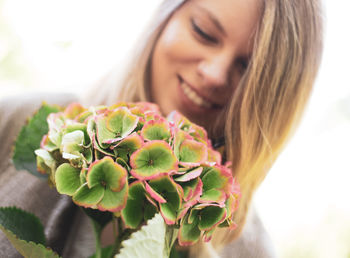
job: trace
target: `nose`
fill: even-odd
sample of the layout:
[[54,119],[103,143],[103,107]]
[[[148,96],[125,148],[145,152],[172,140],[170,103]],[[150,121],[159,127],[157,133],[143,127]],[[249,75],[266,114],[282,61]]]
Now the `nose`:
[[231,66],[232,64],[232,56],[226,53],[221,54],[213,54],[212,56],[208,56],[200,61],[197,67],[197,71],[202,80],[205,85],[212,87],[221,87],[227,85]]

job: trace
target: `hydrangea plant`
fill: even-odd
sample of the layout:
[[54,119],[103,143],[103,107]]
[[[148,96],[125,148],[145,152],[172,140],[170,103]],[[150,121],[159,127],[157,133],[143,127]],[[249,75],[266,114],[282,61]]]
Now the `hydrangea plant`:
[[[202,236],[205,241],[209,241],[216,227],[236,228],[233,219],[234,212],[237,208],[240,196],[239,185],[233,177],[228,163],[222,164],[221,154],[214,150],[205,130],[174,110],[167,118],[163,117],[157,105],[149,103],[121,103],[111,106],[101,106],[86,108],[75,102],[64,109],[47,114],[47,133],[43,136],[39,148],[35,149],[37,170],[41,174],[47,176],[50,185],[54,186],[60,194],[70,195],[74,203],[84,208],[87,214],[91,215],[91,210],[110,213],[117,219],[120,232],[113,253],[120,253],[121,241],[128,237],[132,240],[131,233],[141,230],[148,220],[154,217],[159,213],[165,226],[166,232],[163,250],[169,250],[164,253],[167,257],[175,238],[181,246],[194,245]],[[96,216],[90,216],[95,226],[98,239],[103,226],[98,226],[98,220]],[[97,257],[101,257],[100,245],[97,245]],[[15,164],[20,162],[14,158]]]

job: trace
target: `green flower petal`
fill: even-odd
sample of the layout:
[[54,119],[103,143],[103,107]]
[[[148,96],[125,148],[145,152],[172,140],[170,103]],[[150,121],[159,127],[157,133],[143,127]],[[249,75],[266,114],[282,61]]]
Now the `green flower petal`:
[[81,154],[82,148],[84,141],[84,134],[81,130],[77,130],[66,134],[62,137],[61,148],[60,147],[62,154],[63,158],[68,159],[68,160],[81,158]]
[[176,111],[172,111],[168,116],[167,119],[175,124],[176,127],[181,129],[182,130],[187,132],[190,130],[192,123],[184,116],[180,113]]
[[56,162],[55,160],[47,150],[41,149],[39,149],[34,151],[37,156],[37,168],[39,172],[46,174],[46,173],[50,174],[52,172],[56,169]]
[[107,189],[111,189],[113,191],[121,191],[125,184],[127,175],[127,171],[120,165],[114,162],[111,157],[106,156],[102,159],[94,162],[91,165],[88,172],[87,177],[88,186],[91,188],[97,185],[100,185]]
[[177,184],[167,175],[163,175],[165,176],[160,176],[159,178],[153,179],[149,181],[149,185],[157,192],[162,195],[165,200],[169,203],[177,210],[180,208],[181,204],[181,197],[177,187]]
[[223,170],[218,167],[205,167],[202,173],[201,180],[202,178],[203,186],[203,190],[206,191],[214,188],[217,189],[224,189],[228,182],[229,183],[230,178],[225,174]]
[[150,197],[156,201],[156,202],[160,203],[164,203],[168,202],[162,197],[164,196],[161,195],[157,192],[146,182],[145,184],[146,186],[146,190]]
[[128,161],[130,156],[137,150],[141,148],[143,144],[143,141],[141,137],[135,132],[130,135],[122,140],[116,145],[114,149],[113,149],[117,156],[120,157],[126,161]]
[[175,224],[177,217],[177,212],[171,204],[172,203],[162,203],[158,206],[160,206],[160,212],[166,223],[166,224],[171,225]]
[[199,239],[200,237],[201,232],[198,228],[198,219],[196,220],[192,223],[186,223],[187,219],[185,216],[180,226],[179,232],[178,235],[178,241],[181,246],[187,246],[195,244]]
[[124,138],[132,132],[136,127],[139,119],[138,116],[134,115],[125,107],[119,107],[112,112],[107,115],[107,119],[106,121],[108,130],[114,133],[115,133],[116,137],[121,139]]
[[87,129],[87,125],[83,123],[73,123],[75,124],[70,124],[66,126],[67,127],[63,130],[63,134],[72,133],[70,132],[78,131],[82,131],[84,133],[83,142],[84,146],[88,146],[91,142],[91,140],[88,133]]
[[99,210],[104,211],[108,210],[109,211],[114,212],[118,212],[122,210],[125,206],[127,202],[128,192],[128,184],[126,183],[121,191],[117,192],[115,192],[109,189],[105,189],[104,195],[101,201],[97,205]]
[[213,230],[205,231],[203,235],[204,242],[209,242],[211,239],[215,230],[215,228],[211,229]]
[[162,118],[157,119],[159,120],[151,120],[145,123],[141,131],[141,136],[146,140],[152,141],[153,140],[163,140],[168,141],[171,136],[169,125],[168,121]]
[[106,144],[106,142],[108,142],[112,140],[115,140],[116,136],[116,133],[110,131],[107,127],[107,120],[105,116],[100,115],[95,118],[96,128],[96,136],[98,144],[102,147],[100,148],[108,148],[110,144]]
[[175,180],[175,181],[180,182],[184,182],[189,181],[195,178],[199,177],[203,170],[203,167],[197,167],[199,168],[195,168],[189,171],[181,176],[177,177]]
[[175,128],[174,136],[173,147],[175,156],[179,159],[180,159],[180,147],[182,143],[185,139],[192,139],[192,137],[190,135],[183,131],[177,128]]
[[83,112],[76,117],[75,118],[76,121],[82,123],[86,122],[89,117],[91,117],[92,114],[93,116],[93,112],[92,112],[88,110],[87,110]]
[[220,152],[217,151],[211,148],[208,148],[208,162],[215,162],[217,164],[221,165],[222,160],[222,156],[221,156]]
[[53,143],[52,143],[48,137],[48,135],[44,135],[40,143],[40,148],[48,151],[51,152],[55,150],[59,149],[58,146],[57,146]]
[[199,178],[195,178],[195,179],[185,182],[181,182],[180,184],[183,189],[184,193],[184,197],[183,197],[186,202],[193,198],[198,197],[202,194],[202,183],[200,179]]
[[180,158],[179,160],[182,162],[195,163],[201,163],[206,161],[208,156],[207,146],[205,144],[198,142],[194,140],[189,140],[187,139],[182,142],[179,150]]
[[197,141],[200,141],[206,144],[208,142],[208,138],[206,130],[202,127],[195,124],[191,124],[191,130],[190,135],[194,137]]
[[192,209],[191,208],[190,213],[188,217],[186,222],[189,223],[194,223],[197,219],[198,221],[199,215],[199,213],[200,211],[196,209]]
[[174,224],[177,217],[177,213],[180,208],[181,204],[182,193],[180,193],[177,184],[167,175],[149,181],[149,185],[160,195],[166,200],[166,203],[160,203],[159,205],[161,213],[164,219],[167,224]]
[[96,206],[102,199],[104,195],[105,189],[101,186],[97,186],[90,189],[87,185],[88,184],[83,184],[77,191],[73,196],[73,200],[77,205],[82,206],[86,208],[93,207],[91,208],[96,208]]
[[208,190],[203,193],[199,200],[199,202],[204,203],[210,203],[214,202],[222,204],[224,203],[226,199],[226,195],[224,191],[222,190],[217,189],[213,188],[213,189]]
[[147,179],[155,178],[162,173],[168,173],[172,171],[177,169],[177,160],[170,147],[165,141],[156,140],[151,142],[146,143],[142,148],[132,154],[130,158],[130,164],[132,168],[130,173],[135,177],[142,180]]
[[158,212],[157,207],[152,204],[149,202],[145,202],[144,209],[144,221],[146,221],[154,217],[154,215]]
[[69,106],[68,105],[64,111],[64,115],[69,119],[73,119],[77,117],[80,114],[86,110],[86,108],[85,108],[78,103],[71,103]]
[[65,119],[62,114],[63,113],[51,113],[47,118],[47,120],[49,128],[48,137],[51,142],[58,147],[60,147],[62,135],[62,131],[61,131],[65,123]]
[[217,225],[224,221],[226,217],[226,211],[225,207],[221,208],[217,206],[207,206],[200,211],[200,220],[198,226],[199,230],[210,230]]
[[55,175],[55,179],[57,191],[61,194],[65,194],[71,196],[77,191],[81,184],[80,179],[80,169],[73,167],[69,164],[68,163],[64,163],[57,168]]
[[122,210],[121,215],[122,218],[126,227],[131,228],[137,228],[140,224],[144,218],[143,211],[144,202],[146,201],[145,194],[145,189],[142,183],[139,181],[140,182],[135,182],[130,185],[129,190],[128,198],[127,200],[126,207]]

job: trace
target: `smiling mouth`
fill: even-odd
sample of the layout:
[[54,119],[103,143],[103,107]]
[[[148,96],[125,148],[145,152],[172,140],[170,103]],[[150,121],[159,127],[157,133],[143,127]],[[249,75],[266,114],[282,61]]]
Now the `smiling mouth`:
[[180,86],[182,89],[186,97],[192,101],[195,104],[200,107],[208,109],[217,109],[221,108],[221,106],[213,103],[208,100],[197,94],[197,92],[192,89],[181,77],[179,77],[180,81]]

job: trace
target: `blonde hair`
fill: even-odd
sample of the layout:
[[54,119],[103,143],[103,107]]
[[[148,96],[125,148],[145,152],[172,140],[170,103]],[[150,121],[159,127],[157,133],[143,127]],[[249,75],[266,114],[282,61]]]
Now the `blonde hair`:
[[[320,4],[318,0],[264,0],[259,24],[254,39],[254,48],[250,62],[244,76],[237,88],[226,113],[225,133],[227,157],[232,163],[233,172],[241,186],[242,198],[238,209],[235,215],[235,221],[238,225],[237,229],[231,232],[222,229],[215,234],[211,243],[217,248],[239,236],[244,225],[253,194],[265,177],[268,171],[290,137],[299,121],[308,99],[316,76],[320,61],[322,46],[322,24]],[[146,35],[142,37],[145,44],[140,46],[121,84],[120,92],[111,93],[118,85],[110,85],[100,82],[99,89],[101,99],[96,98],[96,91],[94,97],[99,103],[110,104],[117,100],[130,101],[149,101],[150,73],[150,58],[156,41],[171,16],[186,0],[166,0],[160,7],[157,14]],[[106,90],[101,93],[101,86]]]

